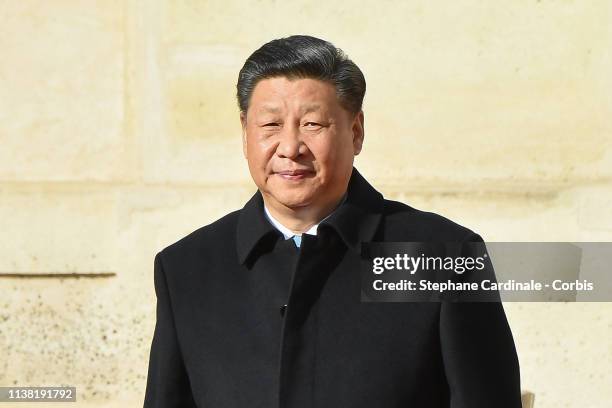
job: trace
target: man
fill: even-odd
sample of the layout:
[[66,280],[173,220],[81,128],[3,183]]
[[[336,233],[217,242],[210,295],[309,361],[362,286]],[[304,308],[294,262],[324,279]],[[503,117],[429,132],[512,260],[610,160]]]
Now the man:
[[343,52],[327,42],[310,36],[293,36],[268,42],[249,57],[240,72],[237,87],[245,159],[258,190],[241,210],[234,211],[160,251],[155,258],[154,279],[157,298],[157,320],[151,350],[144,407],[252,408],[345,407],[356,408],[437,407],[520,407],[519,367],[512,336],[501,304],[444,302],[364,303],[360,302],[361,243],[395,241],[482,242],[478,234],[439,215],[418,210],[401,203],[384,199],[353,167],[354,156],[361,152],[364,135],[364,115],[361,108],[366,86],[362,72]]

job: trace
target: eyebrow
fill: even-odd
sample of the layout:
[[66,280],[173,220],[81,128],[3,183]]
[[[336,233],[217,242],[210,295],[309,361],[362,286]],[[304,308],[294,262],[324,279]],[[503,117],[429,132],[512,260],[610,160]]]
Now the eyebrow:
[[320,105],[318,104],[311,104],[303,106],[301,110],[302,110],[304,114],[307,113],[319,110],[320,109]]
[[267,105],[265,105],[261,107],[260,111],[272,113],[278,113],[280,112],[280,108],[275,107]]

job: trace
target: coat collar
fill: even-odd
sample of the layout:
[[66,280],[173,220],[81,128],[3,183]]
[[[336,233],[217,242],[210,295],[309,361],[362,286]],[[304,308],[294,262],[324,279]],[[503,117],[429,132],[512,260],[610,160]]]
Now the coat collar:
[[[357,170],[354,166],[347,188],[347,198],[328,218],[321,222],[319,228],[326,225],[334,229],[342,239],[348,248],[360,254],[360,244],[371,240],[378,227],[382,216],[383,196],[369,184]],[[275,235],[280,237],[281,233],[265,218],[263,198],[259,189],[245,205],[240,212],[237,227],[237,250],[239,263],[244,263],[263,238]]]

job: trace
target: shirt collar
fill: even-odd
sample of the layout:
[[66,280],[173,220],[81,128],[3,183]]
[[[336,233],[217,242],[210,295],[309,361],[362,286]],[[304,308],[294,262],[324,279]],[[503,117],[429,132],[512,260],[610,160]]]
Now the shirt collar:
[[[297,234],[293,232],[293,231],[286,227],[275,218],[272,215],[264,202],[264,211],[267,218],[283,235],[285,239],[289,239],[296,235],[300,236],[302,234]],[[334,210],[320,221],[313,225],[308,230],[303,233],[313,235],[317,235],[317,230],[320,223],[330,217],[337,209],[341,205],[346,201],[347,194],[345,193],[339,203]]]
[[[369,184],[357,170],[353,167],[344,201],[327,217],[318,224],[317,229],[327,226],[335,230],[350,250],[360,253],[361,248],[361,242],[366,242],[372,239],[381,220],[384,200],[382,195]],[[237,250],[239,263],[244,263],[253,251],[261,242],[274,236],[278,237],[282,233],[267,219],[261,192],[258,190],[245,205],[240,212],[237,227]],[[295,235],[291,232],[291,236]]]

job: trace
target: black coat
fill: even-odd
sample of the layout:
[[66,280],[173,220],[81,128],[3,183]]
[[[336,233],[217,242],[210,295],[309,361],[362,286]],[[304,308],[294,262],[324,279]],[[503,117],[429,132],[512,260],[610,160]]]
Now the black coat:
[[448,302],[376,303],[360,302],[361,282],[358,266],[361,241],[482,241],[476,233],[437,214],[420,211],[399,202],[386,200],[353,168],[346,201],[319,226],[317,236],[303,234],[300,250],[269,223],[264,214],[262,196],[258,190],[243,208],[197,230],[159,252],[154,261],[154,280],[157,299],[157,319],[151,349],[144,407],[255,408],[345,407],[350,408],[521,408],[519,366],[512,335],[501,303],[460,303]]

